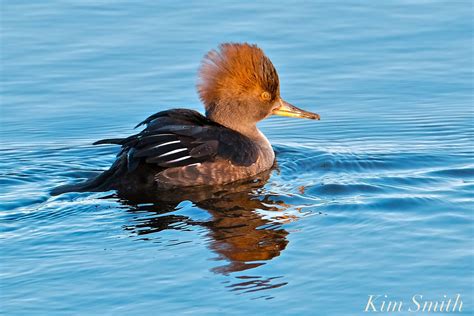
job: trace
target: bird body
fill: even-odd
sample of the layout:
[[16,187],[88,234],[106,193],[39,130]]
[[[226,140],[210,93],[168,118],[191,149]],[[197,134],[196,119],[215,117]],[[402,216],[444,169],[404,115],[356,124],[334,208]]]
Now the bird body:
[[[96,142],[95,144],[116,144],[121,145],[122,149],[118,156],[120,174],[133,174],[141,164],[149,164],[154,166],[153,181],[157,189],[170,189],[178,187],[209,185],[214,185],[233,182],[240,179],[250,177],[270,168],[274,161],[274,152],[269,142],[264,135],[260,133],[257,138],[252,139],[212,121],[195,111],[186,109],[175,109],[156,113],[140,124],[146,125],[145,129],[139,133],[123,139],[107,139]],[[144,183],[148,183],[148,177],[144,177]]]

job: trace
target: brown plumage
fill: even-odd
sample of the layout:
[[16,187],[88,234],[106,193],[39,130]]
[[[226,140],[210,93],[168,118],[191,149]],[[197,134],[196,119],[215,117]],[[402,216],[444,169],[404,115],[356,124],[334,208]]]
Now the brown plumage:
[[199,72],[199,77],[198,90],[200,97],[207,109],[213,107],[231,93],[233,99],[240,94],[247,94],[252,90],[268,91],[272,97],[269,101],[274,101],[279,95],[279,80],[277,72],[269,58],[265,55],[263,51],[255,45],[234,43],[226,43],[220,45],[218,50],[212,50],[206,54],[202,62]]

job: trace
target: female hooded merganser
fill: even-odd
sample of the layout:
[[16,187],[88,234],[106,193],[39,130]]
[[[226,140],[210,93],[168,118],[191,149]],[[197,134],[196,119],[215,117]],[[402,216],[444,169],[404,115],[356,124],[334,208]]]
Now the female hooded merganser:
[[206,117],[190,109],[173,109],[156,113],[136,126],[146,125],[145,129],[139,133],[126,138],[104,139],[94,144],[117,144],[123,146],[111,168],[93,179],[81,184],[61,187],[54,190],[55,194],[70,191],[99,191],[113,189],[123,192],[138,192],[143,189],[162,190],[209,185],[221,185],[252,177],[271,168],[275,158],[273,150],[269,142],[256,126],[258,122],[273,114],[292,117],[315,119],[319,120],[320,115],[302,110],[286,102],[280,97],[279,80],[277,72],[270,60],[257,45],[230,43],[220,44],[219,49],[210,51],[204,58],[199,73],[198,91],[206,111]]

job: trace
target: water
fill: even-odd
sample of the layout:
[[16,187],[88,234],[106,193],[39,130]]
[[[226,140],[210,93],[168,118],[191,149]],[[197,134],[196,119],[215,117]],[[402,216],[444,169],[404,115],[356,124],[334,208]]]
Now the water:
[[[319,1],[309,4],[300,0],[286,5],[274,3],[195,3],[72,0],[68,1],[3,1],[1,5],[1,219],[0,310],[4,315],[103,314],[196,314],[361,315],[370,294],[386,294],[390,299],[408,302],[415,293],[434,300],[461,294],[466,315],[474,311],[473,240],[473,82],[472,3],[468,1]],[[195,92],[196,68],[206,51],[225,41],[248,41],[260,44],[280,72],[282,96],[290,102],[322,115],[320,122],[270,117],[259,126],[275,146],[279,167],[262,186],[257,183],[217,198],[156,205],[132,205],[114,196],[113,192],[48,195],[53,186],[82,180],[109,166],[119,148],[90,146],[97,139],[130,135],[135,124],[158,110],[183,106],[203,111]]]

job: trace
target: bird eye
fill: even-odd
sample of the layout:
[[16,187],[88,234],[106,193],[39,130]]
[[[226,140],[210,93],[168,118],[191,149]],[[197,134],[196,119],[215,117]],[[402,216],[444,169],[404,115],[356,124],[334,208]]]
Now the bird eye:
[[261,94],[261,98],[266,101],[269,101],[271,98],[271,94],[269,92],[265,91]]

